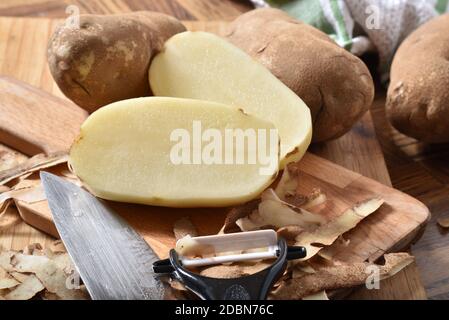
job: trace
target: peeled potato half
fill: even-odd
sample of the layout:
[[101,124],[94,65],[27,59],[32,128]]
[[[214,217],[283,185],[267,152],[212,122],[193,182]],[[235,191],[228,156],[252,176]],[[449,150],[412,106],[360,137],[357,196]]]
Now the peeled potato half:
[[197,99],[217,102],[242,108],[246,112],[271,122],[278,128],[281,141],[281,169],[289,162],[300,160],[310,143],[312,134],[312,124],[310,110],[300,98],[265,68],[240,49],[223,39],[210,33],[202,32],[183,32],[172,37],[166,42],[163,50],[154,59],[150,67],[149,78],[151,89],[155,95]]
[[74,171],[90,191],[100,198],[117,201],[172,207],[214,207],[234,205],[248,201],[258,196],[276,177],[279,164],[279,140],[276,128],[269,122],[247,114],[236,108],[221,104],[196,100],[158,97],[147,97],[116,102],[100,109],[92,114],[82,126],[80,135],[70,150],[70,163]]

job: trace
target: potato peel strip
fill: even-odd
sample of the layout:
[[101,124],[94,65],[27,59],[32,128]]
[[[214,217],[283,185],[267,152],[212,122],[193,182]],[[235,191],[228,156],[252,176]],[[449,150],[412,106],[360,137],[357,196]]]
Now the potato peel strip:
[[361,203],[346,211],[335,219],[311,232],[304,231],[297,236],[295,245],[305,247],[307,251],[307,256],[300,260],[308,260],[319,252],[323,246],[328,246],[335,242],[340,235],[352,229],[361,221],[369,215],[377,210],[384,202],[384,200],[380,198],[374,198]]

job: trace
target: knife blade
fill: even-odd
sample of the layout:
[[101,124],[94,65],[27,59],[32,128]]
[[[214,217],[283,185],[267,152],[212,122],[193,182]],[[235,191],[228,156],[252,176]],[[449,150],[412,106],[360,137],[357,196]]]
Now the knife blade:
[[130,227],[125,220],[108,208],[105,204],[85,190],[61,178],[46,172],[41,172],[40,176],[54,220],[57,229],[65,246],[81,277],[92,299],[99,300],[150,300],[163,299],[165,292],[164,285],[153,271],[152,264],[159,259],[153,251],[137,232]]

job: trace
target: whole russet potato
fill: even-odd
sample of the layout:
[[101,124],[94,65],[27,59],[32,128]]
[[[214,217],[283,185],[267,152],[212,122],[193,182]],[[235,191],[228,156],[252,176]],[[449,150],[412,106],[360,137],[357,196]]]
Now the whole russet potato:
[[127,14],[107,15],[81,15],[79,27],[65,23],[59,26],[54,33],[49,43],[48,50],[48,61],[51,72],[56,82],[63,93],[78,105],[90,112],[110,103],[130,98],[146,96],[151,94],[148,82],[148,71],[151,60],[161,49],[168,38],[177,33],[185,31],[185,27],[177,19],[161,13],[141,11]]
[[395,55],[391,70],[391,81],[388,92],[387,107],[387,115],[392,125],[402,133],[420,140],[431,143],[444,143],[449,142],[449,13],[430,21],[416,30],[403,42]]
[[251,11],[242,15],[233,21],[226,36],[228,40],[245,51],[268,69],[303,100],[311,110],[313,122],[313,141],[318,142],[337,138],[346,133],[365,113],[371,105],[374,97],[374,86],[372,78],[366,65],[358,58],[339,46],[323,32],[306,24],[294,19],[284,12],[277,9],[266,8]]

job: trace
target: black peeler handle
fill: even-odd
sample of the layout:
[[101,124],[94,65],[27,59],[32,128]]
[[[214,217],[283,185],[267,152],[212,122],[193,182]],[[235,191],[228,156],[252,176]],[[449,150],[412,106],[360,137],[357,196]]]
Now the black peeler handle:
[[171,273],[189,289],[203,299],[208,300],[264,300],[273,285],[283,273],[287,264],[287,260],[291,260],[301,258],[306,255],[306,251],[304,247],[288,247],[284,239],[280,238],[278,241],[279,253],[278,257],[274,263],[269,267],[255,274],[238,278],[230,279],[220,279],[201,276],[188,270],[182,266],[177,253],[174,249],[170,250],[170,259],[155,262],[153,268],[156,273]]
[[[159,260],[153,263],[153,271],[156,273],[171,273],[175,271],[175,270],[171,263],[169,258],[161,260]],[[296,246],[288,246],[287,249],[287,255],[286,259],[289,260],[294,260],[298,259],[303,258],[306,256],[306,251],[304,247]]]

